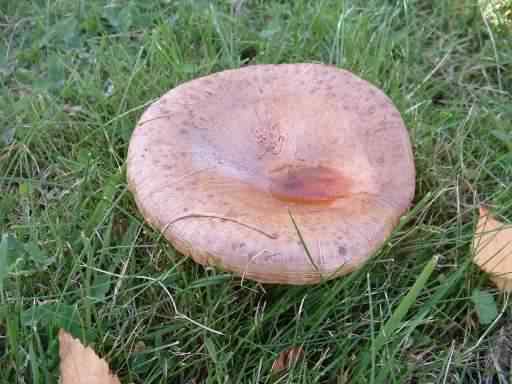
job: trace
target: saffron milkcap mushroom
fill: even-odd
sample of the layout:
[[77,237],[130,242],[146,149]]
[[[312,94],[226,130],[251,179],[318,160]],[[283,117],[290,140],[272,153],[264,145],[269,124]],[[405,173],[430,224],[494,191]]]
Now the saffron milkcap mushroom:
[[263,283],[310,284],[351,272],[365,263],[386,240],[412,202],[415,188],[415,168],[409,135],[399,113],[389,98],[379,89],[348,71],[321,64],[280,64],[276,65],[256,65],[222,71],[186,82],[169,91],[145,110],[134,131],[129,145],[127,167],[128,184],[138,208],[148,223],[163,234],[178,251],[203,265],[211,265]]

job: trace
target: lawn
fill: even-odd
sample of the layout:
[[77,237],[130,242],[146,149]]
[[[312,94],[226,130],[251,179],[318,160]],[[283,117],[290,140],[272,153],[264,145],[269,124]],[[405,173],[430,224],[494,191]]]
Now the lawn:
[[[246,0],[233,7],[229,1],[183,0],[123,1],[83,0],[0,0],[0,383],[51,383],[59,378],[58,329],[65,328],[104,357],[125,383],[505,383],[512,359],[512,312],[506,295],[496,290],[486,275],[471,263],[471,242],[480,204],[486,204],[502,221],[512,222],[512,25],[482,16],[476,0],[315,0]],[[269,286],[247,281],[217,269],[201,267],[180,255],[142,220],[126,185],[125,162],[129,138],[142,111],[169,88],[195,77],[250,63],[324,62],[349,70],[383,89],[396,104],[410,132],[417,170],[416,194],[413,207],[386,245],[360,271],[314,286]],[[302,347],[305,355],[290,370],[273,376],[270,368],[280,352],[294,346]],[[503,10],[503,19],[512,18],[510,11]]]

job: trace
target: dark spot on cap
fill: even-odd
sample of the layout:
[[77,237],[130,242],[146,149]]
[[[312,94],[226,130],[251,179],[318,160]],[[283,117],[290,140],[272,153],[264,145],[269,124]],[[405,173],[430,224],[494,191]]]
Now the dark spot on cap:
[[345,256],[346,254],[346,248],[343,246],[339,246],[338,249],[338,254],[341,256]]
[[305,183],[301,180],[295,177],[292,176],[282,184],[285,189],[296,189],[303,188],[304,184]]

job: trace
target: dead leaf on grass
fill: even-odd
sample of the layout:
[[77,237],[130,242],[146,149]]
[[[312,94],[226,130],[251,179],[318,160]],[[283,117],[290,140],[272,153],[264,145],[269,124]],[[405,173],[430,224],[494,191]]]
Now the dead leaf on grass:
[[79,340],[74,338],[68,333],[61,329],[58,336],[59,340],[60,370],[60,384],[121,384],[116,375],[112,374],[106,361],[98,357],[92,348],[83,346]]
[[302,347],[292,347],[288,349],[283,351],[282,351],[274,362],[271,370],[274,375],[288,369],[298,362],[304,355],[304,351]]
[[483,270],[490,274],[490,278],[499,289],[508,292],[512,292],[512,225],[508,225],[496,220],[486,208],[481,207],[479,219],[477,224],[473,241],[473,247],[475,254],[473,261]]

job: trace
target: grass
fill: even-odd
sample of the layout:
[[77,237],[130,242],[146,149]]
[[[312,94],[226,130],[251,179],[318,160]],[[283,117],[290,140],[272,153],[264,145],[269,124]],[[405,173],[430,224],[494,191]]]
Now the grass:
[[[491,358],[504,330],[511,327],[512,313],[507,301],[469,261],[471,240],[479,202],[488,204],[504,219],[512,220],[512,28],[483,20],[475,1],[415,0],[398,2],[381,0],[245,1],[236,15],[227,1],[158,1],[2,0],[0,10],[0,383],[55,383],[58,376],[57,330],[63,326],[106,358],[124,383],[500,383],[496,360]],[[379,86],[396,102],[411,133],[418,175],[415,206],[392,238],[366,266],[351,275],[310,287],[262,286],[213,269],[198,266],[179,255],[143,222],[126,187],[124,164],[128,141],[137,119],[148,104],[174,85],[198,76],[251,63],[275,63],[317,61],[344,67]],[[281,376],[271,376],[271,367],[280,350],[303,345],[306,357]],[[492,295],[500,316],[490,324],[481,324],[473,299],[474,291]]]

